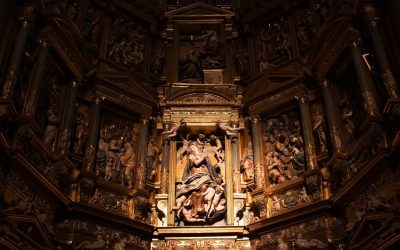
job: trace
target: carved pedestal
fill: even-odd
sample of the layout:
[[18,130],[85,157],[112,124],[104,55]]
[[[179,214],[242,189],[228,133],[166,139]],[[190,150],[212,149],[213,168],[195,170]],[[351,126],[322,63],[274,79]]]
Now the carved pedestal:
[[168,194],[157,194],[155,196],[157,211],[159,215],[157,219],[156,227],[166,227],[168,224],[167,217],[168,219],[168,208]]
[[204,83],[207,84],[224,84],[224,70],[222,69],[205,69],[203,70],[204,76]]

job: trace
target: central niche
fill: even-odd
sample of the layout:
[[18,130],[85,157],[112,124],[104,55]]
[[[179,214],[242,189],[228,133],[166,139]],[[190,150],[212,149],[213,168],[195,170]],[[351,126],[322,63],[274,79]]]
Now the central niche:
[[208,70],[221,69],[225,69],[224,46],[223,32],[221,32],[222,28],[220,24],[201,25],[185,24],[180,25],[179,48],[179,54],[178,77],[179,82],[188,83],[202,83],[204,79],[204,72]]
[[176,194],[175,206],[171,209],[175,212],[176,217],[175,219],[176,225],[226,225],[225,219],[226,207],[227,202],[225,188],[225,179],[222,173],[225,173],[225,147],[224,134],[218,133],[207,133],[197,132],[195,133],[182,133],[177,140],[177,153]]

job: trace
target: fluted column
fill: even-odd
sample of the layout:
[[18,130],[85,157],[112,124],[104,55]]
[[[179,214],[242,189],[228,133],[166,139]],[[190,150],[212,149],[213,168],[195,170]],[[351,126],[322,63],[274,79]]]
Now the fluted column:
[[376,97],[376,92],[374,84],[372,79],[370,73],[366,67],[359,47],[360,43],[359,41],[353,41],[351,45],[354,64],[355,64],[356,72],[364,103],[364,108],[367,114],[370,119],[380,119],[381,115],[377,104]]
[[136,189],[144,189],[145,187],[146,175],[146,159],[148,135],[148,128],[149,120],[148,118],[144,116],[141,120],[140,127],[140,136],[138,158],[136,174]]
[[376,9],[372,4],[364,5],[364,11],[366,22],[367,22],[372,39],[375,51],[376,56],[380,69],[386,90],[390,99],[394,99],[399,97],[398,94],[398,86],[396,81],[393,75],[391,68],[382,38],[382,37],[378,28],[378,23],[379,19],[376,14]]
[[253,147],[255,170],[255,183],[256,189],[262,190],[266,186],[266,182],[263,165],[262,164],[262,143],[261,138],[262,132],[261,119],[257,116],[253,116],[251,120],[252,122],[252,135]]
[[20,68],[21,61],[24,54],[25,50],[26,43],[29,31],[31,27],[31,20],[28,18],[21,18],[22,25],[15,40],[15,45],[12,52],[6,76],[1,95],[1,100],[8,100],[12,97],[18,77]]
[[310,106],[308,98],[304,96],[300,96],[302,97],[296,97],[296,100],[297,98],[299,102],[302,124],[303,136],[304,142],[304,146],[306,157],[307,166],[308,170],[313,170],[318,169],[318,166],[316,156],[316,150],[314,138],[312,133],[313,133],[311,118],[310,113]]
[[331,86],[328,80],[325,79],[321,84],[322,91],[324,99],[325,108],[328,120],[329,130],[331,141],[333,147],[333,151],[337,153],[342,152],[345,142],[344,131],[344,127],[337,104],[337,102],[334,98],[334,94]]
[[40,93],[40,89],[43,82],[43,79],[46,68],[46,64],[49,47],[48,42],[44,39],[40,39],[39,44],[40,42],[40,48],[38,58],[34,65],[30,85],[30,89],[28,97],[24,107],[23,116],[27,118],[31,118],[34,116],[36,109]]
[[100,97],[96,97],[91,105],[90,118],[90,126],[88,138],[87,142],[87,146],[85,154],[85,170],[89,172],[93,171],[94,167],[95,167],[96,153],[99,130],[99,124],[101,108],[101,104],[102,98]]
[[59,152],[62,156],[63,155],[67,152],[70,144],[71,136],[73,131],[73,127],[75,114],[77,95],[79,87],[79,81],[77,80],[73,80],[70,86],[67,101],[64,121],[64,125],[62,129],[62,133],[60,142],[59,147]]
[[[167,139],[163,139],[162,144],[162,159],[161,164],[160,191],[161,194],[167,194],[168,192],[168,171],[169,163],[170,141]],[[165,124],[164,131],[166,131],[170,129],[170,124]]]

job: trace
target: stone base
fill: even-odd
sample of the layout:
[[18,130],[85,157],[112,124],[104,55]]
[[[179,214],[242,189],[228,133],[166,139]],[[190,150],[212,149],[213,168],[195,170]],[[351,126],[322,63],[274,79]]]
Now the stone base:
[[224,84],[224,70],[222,69],[205,69],[203,70],[204,78],[204,84]]

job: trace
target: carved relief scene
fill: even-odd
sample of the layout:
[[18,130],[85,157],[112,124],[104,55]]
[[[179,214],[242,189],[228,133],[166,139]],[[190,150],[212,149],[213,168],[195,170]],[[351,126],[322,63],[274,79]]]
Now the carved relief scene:
[[225,148],[221,140],[224,141],[224,136],[213,134],[207,135],[200,133],[196,135],[186,134],[185,138],[181,137],[181,143],[179,140],[177,154],[176,205],[171,209],[176,212],[177,222],[182,221],[185,225],[196,224],[206,224],[211,225],[225,218],[226,206],[226,186],[224,174],[225,172]]
[[190,0],[58,0],[54,1],[2,0],[0,11],[0,159],[0,249],[110,249],[119,250],[150,249],[164,250],[235,249],[255,250],[320,249],[400,249],[400,167],[400,129],[399,66],[400,2],[393,0],[381,1],[285,0],[198,1]]
[[[196,83],[202,83],[204,80],[204,70],[223,69],[225,68],[224,44],[223,34],[221,32],[220,26],[216,25],[202,25],[197,28],[192,27],[189,29],[186,25],[181,25],[180,29],[179,46],[179,65],[178,70],[179,82]],[[220,82],[222,82],[221,78]]]
[[100,128],[97,154],[96,157],[96,171],[99,177],[106,181],[108,181],[125,185],[129,188],[133,188],[135,180],[135,169],[137,161],[139,128],[137,123],[121,118],[116,117],[111,114],[106,114],[103,116]]
[[304,147],[304,142],[301,131],[301,126],[299,114],[295,112],[291,112],[286,114],[283,114],[277,117],[267,119],[265,123],[265,132],[262,139],[263,140],[264,158],[268,176],[269,185],[274,185],[284,183],[288,181],[294,180],[303,173],[306,171],[306,165]]

